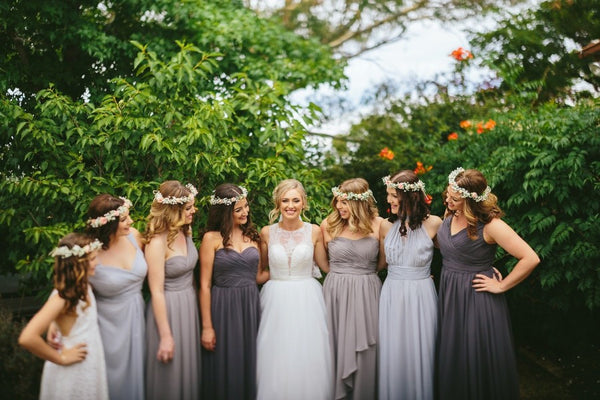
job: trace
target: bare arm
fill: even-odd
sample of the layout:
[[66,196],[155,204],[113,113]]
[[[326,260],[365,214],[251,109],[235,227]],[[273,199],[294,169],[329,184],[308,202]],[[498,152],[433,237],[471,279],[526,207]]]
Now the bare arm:
[[323,237],[325,250],[328,251],[328,244],[332,239],[332,238],[327,229],[328,229],[328,224],[327,219],[324,219],[321,224],[320,227]]
[[261,238],[260,249],[260,260],[257,273],[257,277],[256,279],[258,284],[263,284],[269,279],[270,275],[268,269],[268,254],[269,232],[269,227],[267,226],[262,228],[260,234]]
[[387,268],[387,262],[385,254],[385,250],[384,241],[392,225],[392,223],[386,219],[381,222],[379,230],[379,254],[378,258],[377,271]]
[[203,237],[200,249],[200,308],[202,320],[202,329],[201,342],[203,347],[210,351],[214,351],[216,344],[216,336],[212,322],[211,307],[211,297],[212,277],[214,265],[215,254],[222,240],[220,233],[216,232],[206,232]]
[[329,272],[329,265],[328,260],[327,253],[324,246],[324,242],[323,235],[320,228],[316,225],[312,225],[312,236],[314,247],[314,260],[321,270],[327,273]]
[[42,337],[53,321],[59,318],[66,303],[66,301],[54,293],[28,323],[21,333],[18,340],[18,344],[36,356],[60,365],[68,365],[83,361],[86,357],[87,353],[87,348],[85,343],[80,343],[70,348],[65,348],[61,351],[50,346]]
[[148,281],[151,294],[151,300],[153,312],[160,339],[159,347],[156,354],[157,359],[162,362],[167,363],[173,358],[175,347],[171,329],[168,320],[165,296],[164,291],[165,265],[167,249],[166,234],[156,236],[146,245],[145,252],[145,257],[148,267]]
[[489,243],[496,243],[514,257],[519,260],[511,272],[503,279],[497,279],[496,276],[490,278],[482,274],[477,274],[473,282],[473,287],[478,291],[485,291],[493,293],[502,293],[512,288],[524,280],[540,262],[539,257],[531,247],[507,224],[499,218],[495,218],[484,227],[484,239]]
[[423,221],[423,226],[425,229],[429,237],[433,240],[434,242],[437,235],[437,232],[442,223],[442,219],[439,217],[434,215],[430,215],[428,218]]

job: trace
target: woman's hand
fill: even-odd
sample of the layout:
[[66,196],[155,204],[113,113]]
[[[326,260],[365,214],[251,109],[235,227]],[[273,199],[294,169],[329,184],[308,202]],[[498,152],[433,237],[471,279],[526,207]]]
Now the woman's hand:
[[212,351],[214,351],[216,346],[216,335],[214,329],[210,328],[212,329],[204,329],[202,330],[201,341],[202,346],[207,350]]
[[175,346],[172,336],[161,338],[157,354],[157,358],[160,362],[167,363],[173,359]]
[[494,271],[491,278],[483,274],[476,274],[475,279],[473,279],[473,286],[477,292],[485,291],[496,294],[504,292],[504,290],[501,284],[503,279],[502,275],[494,266],[493,269]]
[[60,356],[62,365],[66,366],[77,363],[82,361],[86,359],[87,353],[87,345],[84,343],[80,343],[70,348],[66,348],[62,351]]

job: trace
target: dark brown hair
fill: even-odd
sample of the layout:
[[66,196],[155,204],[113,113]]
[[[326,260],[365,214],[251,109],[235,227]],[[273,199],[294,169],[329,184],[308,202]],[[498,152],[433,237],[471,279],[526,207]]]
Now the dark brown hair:
[[[88,290],[88,266],[89,268],[88,254],[80,257],[75,255],[65,258],[59,256],[55,257],[54,270],[54,287],[57,291],[59,296],[66,301],[65,313],[74,313],[80,300],[84,301],[89,305],[87,294]],[[79,233],[69,233],[59,241],[58,247],[67,246],[70,250],[76,245],[83,247],[90,243],[93,239],[91,236]]]
[[[399,205],[398,214],[390,216],[389,220],[393,222],[399,219],[400,223],[399,231],[402,237],[407,235],[406,222],[408,218],[408,225],[412,230],[416,230],[421,226],[423,221],[429,217],[430,213],[430,208],[426,201],[426,195],[422,190],[414,191],[406,191],[396,188],[396,193],[399,200]],[[420,180],[415,172],[411,170],[403,170],[396,172],[390,180],[394,183],[406,182],[407,183],[416,183]]]
[[[102,216],[112,210],[115,210],[126,203],[123,199],[107,194],[99,194],[91,202],[88,209],[88,216],[91,220]],[[102,248],[106,250],[109,246],[109,238],[116,233],[121,218],[119,217],[101,226],[95,228],[87,224],[86,231],[91,235],[99,240],[102,244]]]

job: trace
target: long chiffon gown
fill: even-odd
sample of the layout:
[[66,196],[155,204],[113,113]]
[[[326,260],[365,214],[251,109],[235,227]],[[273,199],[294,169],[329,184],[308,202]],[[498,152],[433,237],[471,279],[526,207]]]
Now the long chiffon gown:
[[151,301],[147,308],[146,335],[147,340],[146,355],[146,398],[159,400],[198,399],[200,394],[200,328],[198,306],[198,300],[193,282],[193,272],[198,260],[198,252],[193,243],[191,237],[187,237],[187,256],[173,256],[165,261],[165,280],[164,284],[167,315],[175,344],[174,358],[168,363],[161,363],[156,357],[160,341]]
[[321,284],[312,277],[313,254],[312,225],[304,222],[304,227],[295,231],[284,231],[276,224],[269,226],[269,244],[268,248],[270,279],[261,289],[261,318],[257,342],[257,399],[292,400],[330,400],[333,395],[333,376],[332,355],[329,341],[325,307]]
[[438,232],[437,237],[443,259],[439,296],[440,321],[439,340],[439,385],[440,399],[515,399],[519,397],[518,379],[509,312],[504,294],[484,292],[476,292],[472,285],[472,281],[478,272],[491,277],[493,273],[492,266],[497,246],[488,244],[483,239],[483,223],[477,226],[477,240],[471,240],[464,229],[452,235],[450,229],[452,217],[445,219]]
[[[83,361],[67,366],[59,365],[49,361],[45,362],[42,374],[40,393],[40,400],[108,400],[109,396],[106,375],[106,368],[103,348],[98,326],[96,302],[91,287],[88,287],[89,306],[85,301],[80,300],[76,308],[77,317],[68,335],[62,335],[62,347],[70,348],[80,343],[87,343],[87,355]],[[50,296],[57,296],[58,292],[54,290]]]
[[256,277],[259,260],[259,253],[257,247],[248,247],[240,253],[232,249],[219,249],[215,255],[213,271],[213,281],[211,291],[211,314],[216,336],[216,346],[215,351],[202,350],[202,399],[237,400],[247,399],[251,400],[256,398],[256,340],[258,331],[260,312],[260,302]]
[[377,373],[378,312],[381,281],[376,273],[377,261],[379,250],[379,240],[369,236],[356,240],[340,237],[336,237],[329,242],[328,249],[330,268],[323,285],[324,298],[328,314],[328,322],[331,343],[334,354],[335,376],[335,399],[375,399],[377,391]]
[[111,400],[144,400],[144,367],[145,333],[144,301],[140,291],[147,273],[147,266],[143,253],[131,233],[128,238],[136,250],[134,262],[129,270],[101,264],[97,265],[95,274],[89,278],[96,297],[98,313],[98,322],[103,343],[107,372],[108,385]]
[[437,297],[435,287],[430,275],[430,266],[433,256],[434,245],[423,226],[413,231],[407,227],[407,236],[401,237],[399,230],[400,221],[396,221],[390,229],[384,241],[384,246],[388,268],[388,273],[381,292],[379,331],[380,338],[379,375],[379,399],[399,400],[404,399],[434,399],[435,350],[437,327]]

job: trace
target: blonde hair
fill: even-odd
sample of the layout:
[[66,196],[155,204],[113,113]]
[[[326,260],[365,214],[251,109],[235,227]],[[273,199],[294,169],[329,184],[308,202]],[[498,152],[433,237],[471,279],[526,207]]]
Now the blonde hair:
[[[347,225],[351,232],[367,235],[373,232],[372,225],[372,220],[379,215],[372,195],[366,200],[346,200],[350,213],[350,217],[346,220],[341,218],[340,214],[336,211],[337,196],[333,196],[331,203],[331,207],[335,210],[327,216],[327,232],[334,238],[340,235]],[[345,193],[351,192],[356,193],[363,193],[369,190],[368,182],[362,178],[353,178],[343,182],[338,188]]]
[[281,212],[280,207],[281,198],[282,198],[284,194],[291,190],[298,190],[301,195],[303,205],[302,206],[302,214],[308,209],[308,205],[306,192],[302,184],[298,180],[294,179],[287,179],[280,182],[274,190],[272,198],[273,199],[274,207],[269,213],[269,218],[270,224],[274,223],[278,218]]
[[[160,203],[155,199],[152,203],[150,212],[147,218],[147,227],[144,235],[146,244],[155,236],[164,232],[168,232],[167,237],[167,245],[170,247],[180,229],[187,234],[190,232],[190,224],[185,224],[185,213],[184,211],[186,204],[172,204]],[[170,180],[162,183],[158,189],[163,197],[183,197],[192,195],[190,189],[175,180]]]

